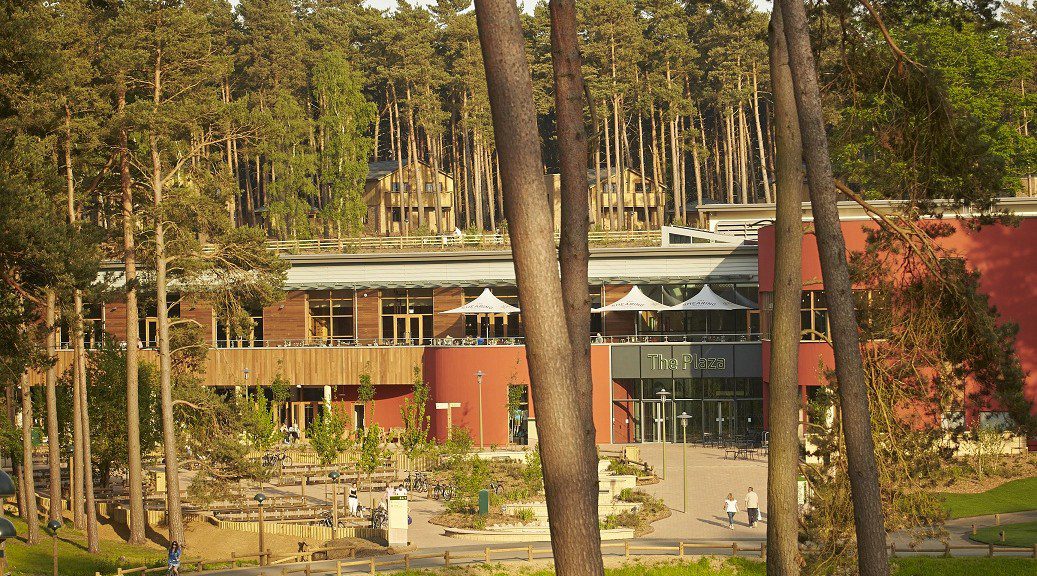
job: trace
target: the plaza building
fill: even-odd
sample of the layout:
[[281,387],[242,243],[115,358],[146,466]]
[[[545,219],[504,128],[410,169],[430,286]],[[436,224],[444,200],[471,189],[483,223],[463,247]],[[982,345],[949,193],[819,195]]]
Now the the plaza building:
[[[496,445],[527,441],[535,432],[536,407],[530,404],[521,312],[507,311],[519,306],[513,264],[506,245],[480,249],[394,250],[388,246],[365,253],[284,253],[290,263],[283,301],[251,312],[256,326],[246,335],[228,333],[227,326],[205,302],[180,302],[174,313],[198,323],[212,346],[206,358],[204,383],[223,388],[264,385],[280,374],[294,385],[291,400],[280,416],[303,429],[328,403],[350,415],[354,426],[379,425],[390,430],[402,428],[401,407],[419,379],[429,384],[432,434],[444,439],[450,424],[468,429],[477,444]],[[588,289],[594,309],[639,297],[657,309],[603,311],[592,314],[591,347],[594,419],[598,443],[681,441],[680,415],[686,414],[688,442],[735,435],[762,435],[766,429],[768,343],[763,336],[772,285],[774,253],[772,231],[773,205],[708,205],[698,217],[708,229],[665,227],[624,244],[592,246]],[[958,235],[956,247],[983,273],[983,285],[1006,320],[1020,325],[1017,351],[1028,376],[1028,398],[1037,399],[1037,315],[1030,304],[1037,294],[1037,200],[1005,199],[1003,206],[1022,217],[1019,227],[992,226]],[[812,236],[804,240],[804,335],[799,359],[803,398],[819,384],[818,361],[831,362],[823,304],[816,282],[820,277]],[[107,331],[117,342],[125,338],[125,306],[118,300],[92,306],[92,335]],[[869,219],[855,205],[842,206],[849,248],[860,248]],[[488,288],[499,308],[465,315],[454,311],[483,297]],[[361,376],[369,376],[376,388],[375,402],[366,405],[356,402]],[[153,346],[153,311],[141,310],[141,336],[147,346]],[[704,299],[721,304],[718,308],[681,304]],[[61,351],[59,369],[70,363],[70,353]],[[992,413],[997,407],[979,407],[977,413]]]

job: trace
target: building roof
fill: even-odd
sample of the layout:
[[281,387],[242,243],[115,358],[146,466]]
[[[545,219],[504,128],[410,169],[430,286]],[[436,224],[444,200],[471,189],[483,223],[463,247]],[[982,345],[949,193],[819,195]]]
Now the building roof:
[[[366,179],[367,181],[380,180],[398,171],[400,166],[400,161],[396,160],[383,160],[385,161],[370,162],[368,165],[369,169]],[[431,169],[433,167],[428,163],[420,160],[417,162]],[[442,170],[436,170],[447,176],[452,178],[452,175]],[[403,166],[405,167],[409,164],[409,160],[403,160]]]

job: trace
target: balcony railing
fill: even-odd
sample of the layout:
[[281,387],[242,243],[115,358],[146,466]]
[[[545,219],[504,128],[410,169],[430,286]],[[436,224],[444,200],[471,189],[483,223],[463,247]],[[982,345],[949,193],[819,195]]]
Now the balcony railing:
[[[502,233],[425,236],[371,237],[270,241],[266,243],[269,250],[292,254],[321,253],[353,253],[387,251],[412,250],[430,251],[474,249],[504,250],[510,246],[509,235]],[[621,231],[593,231],[588,234],[589,243],[595,246],[626,245],[645,246],[658,245],[662,242],[660,230],[645,230]],[[556,243],[560,237],[556,231],[555,236]]]
[[[431,338],[388,338],[368,339],[346,338],[283,340],[269,341],[253,341],[250,345],[218,343],[213,347],[218,349],[253,348],[321,348],[366,347],[421,346],[507,346],[524,345],[524,337],[476,337],[472,336],[458,337],[449,337]],[[591,336],[591,342],[598,344],[658,343],[678,344],[689,343],[727,343],[756,342],[760,340],[760,333],[711,333],[709,334],[656,334]]]

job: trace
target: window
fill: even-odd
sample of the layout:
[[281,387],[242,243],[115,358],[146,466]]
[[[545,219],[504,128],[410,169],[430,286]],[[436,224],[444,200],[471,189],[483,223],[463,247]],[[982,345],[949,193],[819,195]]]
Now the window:
[[[470,337],[485,337],[494,338],[519,337],[523,335],[522,319],[520,313],[512,313],[508,314],[468,314],[464,316],[465,328],[465,336]],[[517,287],[512,286],[492,287],[493,296],[512,306],[519,307]],[[464,288],[464,303],[470,302],[482,294],[483,288]]]
[[308,342],[318,344],[333,344],[341,341],[354,339],[354,292],[350,290],[310,292],[307,297],[308,304],[307,311],[308,324],[307,335]]
[[[675,334],[700,336],[717,335],[729,335],[737,339],[747,339],[756,337],[760,330],[760,317],[757,303],[759,298],[758,287],[753,285],[710,283],[710,287],[719,297],[748,308],[735,310],[702,310],[645,312],[639,315],[638,331],[644,334]],[[641,290],[652,299],[670,306],[678,304],[696,295],[704,286],[697,284],[660,285],[640,286]]]
[[433,291],[429,289],[386,289],[381,291],[382,321],[382,338],[398,344],[420,344],[424,338],[431,338],[433,334]]
[[[86,349],[95,349],[100,348],[103,341],[104,327],[104,311],[103,304],[83,303],[83,325],[84,345]],[[60,349],[72,349],[72,331],[70,321],[60,321],[58,325],[58,345]]]
[[239,348],[263,346],[263,308],[257,307],[247,307],[248,321],[233,322],[231,318],[225,317],[221,318],[214,311],[215,321],[215,348]]
[[827,341],[829,336],[828,310],[824,290],[803,290],[801,304],[801,341]]

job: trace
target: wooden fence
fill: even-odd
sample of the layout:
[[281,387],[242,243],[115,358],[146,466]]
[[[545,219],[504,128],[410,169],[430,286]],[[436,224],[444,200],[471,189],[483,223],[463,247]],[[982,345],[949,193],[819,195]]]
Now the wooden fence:
[[[292,253],[348,252],[364,252],[390,250],[424,250],[431,251],[473,248],[481,249],[494,248],[502,249],[511,245],[508,234],[498,233],[478,234],[447,235],[441,236],[409,236],[342,238],[305,240],[268,241],[265,246],[272,251]],[[630,244],[637,245],[657,245],[661,240],[661,230],[640,230],[632,231],[619,230],[615,231],[588,231],[588,241],[590,245],[601,246]],[[556,231],[554,240],[558,243],[559,235]]]
[[[530,545],[514,546],[485,547],[481,550],[452,551],[406,554],[393,557],[375,556],[362,559],[339,560],[335,564],[335,572],[337,576],[362,570],[368,574],[411,569],[414,562],[424,560],[441,561],[444,568],[457,564],[483,564],[510,560],[530,562],[549,559],[553,554],[551,547]],[[727,555],[766,559],[766,543],[741,544],[737,542],[676,542],[670,545],[634,544],[626,542],[605,542],[601,544],[602,554],[627,558],[644,555],[682,558],[692,555]],[[346,550],[351,558],[355,558],[355,548],[324,548],[282,555],[276,558],[269,550],[261,554],[235,555],[229,560],[183,562],[181,573],[213,571],[216,565],[238,567],[243,559],[256,558],[259,565],[271,567],[269,571],[262,572],[264,576],[286,576],[299,573],[309,576],[315,572],[326,573],[328,566],[314,567],[315,556],[333,550]],[[983,551],[987,557],[1003,556],[1028,557],[1037,560],[1037,543],[1031,548],[1001,547],[990,545],[950,545],[926,547],[900,547],[890,544],[890,552],[893,557],[900,555],[937,555],[953,557],[955,551]],[[141,568],[120,569],[116,576],[154,573],[166,568]],[[805,551],[810,551],[808,547],[800,547]]]
[[[327,526],[300,524],[289,524],[264,521],[264,534],[277,534],[323,541],[327,541],[337,538],[360,538],[383,544],[387,542],[387,530],[360,526],[341,527],[334,529]],[[233,521],[216,519],[211,522],[219,528],[254,533],[259,533],[259,523],[250,521]]]

